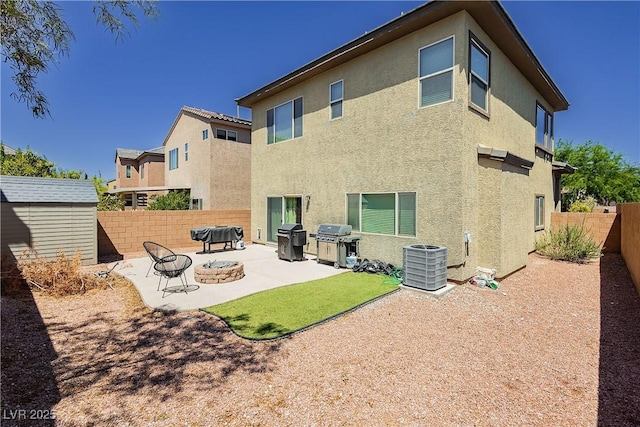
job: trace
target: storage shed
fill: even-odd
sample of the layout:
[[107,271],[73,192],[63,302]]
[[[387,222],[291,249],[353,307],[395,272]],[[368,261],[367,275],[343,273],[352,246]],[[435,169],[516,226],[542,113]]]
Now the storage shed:
[[83,265],[97,264],[97,208],[98,198],[93,182],[88,180],[11,176],[1,175],[0,179],[1,223],[1,253],[17,260],[25,249],[34,248],[42,258],[55,258],[60,251],[70,257],[74,256],[78,251],[81,255]]

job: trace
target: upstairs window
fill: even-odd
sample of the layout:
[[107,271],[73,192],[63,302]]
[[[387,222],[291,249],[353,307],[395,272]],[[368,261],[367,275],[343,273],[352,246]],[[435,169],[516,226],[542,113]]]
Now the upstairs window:
[[141,179],[144,179],[144,164],[143,162],[140,166],[140,175]]
[[216,129],[216,138],[218,139],[222,139],[234,141],[237,141],[237,133],[238,132],[229,130],[221,129]]
[[132,176],[132,172],[131,165],[126,165],[126,178],[131,178]]
[[178,148],[176,148],[169,151],[169,170],[173,170],[178,168]]
[[553,115],[545,110],[540,104],[536,104],[536,144],[544,147],[550,150],[554,150],[553,131]]
[[330,101],[331,115],[331,119],[334,119],[342,117],[343,91],[343,81],[341,80],[330,85]]
[[206,129],[202,131],[202,138],[203,140],[207,140],[209,137],[209,131],[210,130]]
[[483,45],[472,36],[470,40],[470,68],[469,72],[470,92],[470,100],[472,104],[485,111],[488,111],[488,99],[490,83],[490,53]]
[[420,98],[420,106],[423,107],[442,103],[453,99],[453,77],[454,55],[454,35],[448,38],[420,49],[419,54]]
[[302,125],[303,103],[303,98],[301,97],[285,103],[267,111],[267,143],[271,144],[299,137],[303,135]]
[[189,145],[190,144],[186,143],[184,145],[184,153],[185,161],[188,161],[188,153]]

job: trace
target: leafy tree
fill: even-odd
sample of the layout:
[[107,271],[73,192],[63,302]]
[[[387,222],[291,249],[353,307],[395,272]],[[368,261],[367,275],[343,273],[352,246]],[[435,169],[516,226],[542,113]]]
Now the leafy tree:
[[149,198],[153,201],[147,206],[147,210],[188,210],[189,208],[190,197],[188,191],[174,190],[169,192],[165,195],[153,195]]
[[[60,58],[69,54],[71,42],[75,40],[72,30],[60,15],[60,7],[52,1],[26,0],[0,0],[0,39],[2,50],[3,61],[8,63],[14,74],[12,78],[17,89],[10,96],[19,102],[25,102],[36,118],[43,118],[50,114],[47,100],[43,92],[37,88],[36,79],[40,73],[47,72],[51,64],[56,62]],[[141,12],[145,17],[156,17],[158,13],[154,0],[96,0],[93,9],[97,22],[115,35],[116,42],[129,34],[125,22],[138,26],[139,21],[135,11]]]
[[0,173],[4,175],[17,176],[24,176],[54,178],[63,178],[80,179],[87,176],[81,170],[65,170],[60,168],[56,168],[54,163],[47,160],[45,156],[42,156],[33,151],[28,147],[24,152],[20,149],[16,149],[15,154],[5,154],[4,145],[0,144]]
[[560,139],[555,152],[556,160],[566,162],[576,168],[575,174],[562,175],[562,188],[569,191],[563,197],[563,206],[567,207],[577,200],[581,200],[589,196],[594,197],[601,205],[608,206],[613,203],[640,201],[640,166],[627,163],[622,155],[615,153],[601,143],[595,143],[590,140],[576,146],[570,141]]
[[95,176],[94,175],[93,180],[94,185],[99,199],[97,207],[97,211],[119,211],[124,210],[125,206],[125,201],[121,199],[118,195],[108,193],[108,188],[103,179]]

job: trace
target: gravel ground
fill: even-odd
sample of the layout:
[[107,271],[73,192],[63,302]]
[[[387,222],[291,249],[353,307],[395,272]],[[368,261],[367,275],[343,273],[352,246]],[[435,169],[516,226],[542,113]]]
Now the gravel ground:
[[[585,266],[552,261],[531,254],[527,267],[501,281],[498,291],[463,284],[438,301],[416,291],[402,290],[349,314],[286,339],[254,343],[237,337],[217,318],[200,312],[166,314],[145,310],[131,285],[58,300],[32,294],[2,298],[2,393],[3,425],[115,426],[509,426],[640,426],[640,300],[620,255],[610,254]],[[53,413],[57,420],[44,420]]]

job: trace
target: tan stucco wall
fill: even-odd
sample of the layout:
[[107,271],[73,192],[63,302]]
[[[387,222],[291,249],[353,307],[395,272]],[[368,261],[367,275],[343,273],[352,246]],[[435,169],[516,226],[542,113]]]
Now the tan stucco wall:
[[[222,125],[194,117],[188,114],[182,114],[165,143],[165,186],[177,188],[191,188],[191,198],[203,198],[203,209],[246,209],[250,207],[250,143],[241,142],[250,139],[249,130],[234,126],[232,123]],[[238,142],[215,139],[215,127],[238,131]],[[178,169],[169,170],[170,151],[178,147]],[[189,144],[189,159],[185,162],[184,147],[185,143]],[[202,140],[203,129],[209,129],[209,139]]]
[[[418,243],[447,246],[449,266],[465,264],[448,270],[451,280],[467,280],[481,263],[506,274],[524,265],[529,250],[533,249],[534,221],[534,193],[548,193],[546,206],[549,214],[553,206],[551,164],[538,166],[538,158],[533,170],[513,170],[512,166],[493,161],[478,161],[477,144],[510,150],[525,159],[534,160],[535,91],[494,45],[489,45],[492,56],[492,81],[500,98],[493,94],[489,121],[469,110],[467,81],[468,29],[475,24],[464,11],[328,71],[253,106],[252,173],[252,240],[264,243],[266,239],[266,197],[276,195],[311,195],[310,203],[304,205],[303,226],[313,233],[321,223],[346,223],[346,193],[416,191],[417,215],[417,236],[407,237],[362,234],[361,255],[401,265],[403,246]],[[454,34],[455,40],[454,99],[450,102],[419,109],[418,53],[421,48]],[[266,145],[266,110],[300,96],[304,98],[303,137],[270,145]],[[343,119],[329,120],[329,84],[344,79]],[[464,231],[471,231],[472,241],[467,250],[464,241]],[[315,252],[315,240],[309,239],[308,252]],[[473,27],[477,36],[485,34]],[[257,229],[263,231],[257,240]],[[490,44],[485,36],[482,43]]]
[[[139,187],[139,179],[138,162],[133,159],[124,159],[118,157],[116,160],[116,188],[120,189],[122,188]],[[131,178],[126,178],[126,168],[127,164],[131,166]]]
[[143,187],[164,186],[164,156],[154,155],[146,155],[139,159],[140,164],[138,167],[138,171],[144,163],[144,177],[140,177],[139,182],[140,182],[139,186]]

